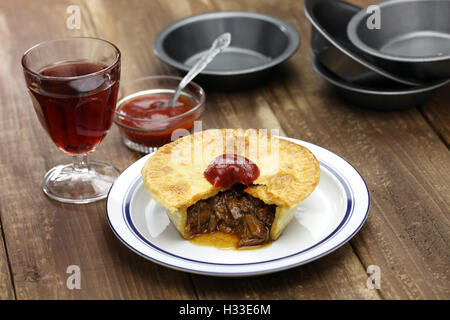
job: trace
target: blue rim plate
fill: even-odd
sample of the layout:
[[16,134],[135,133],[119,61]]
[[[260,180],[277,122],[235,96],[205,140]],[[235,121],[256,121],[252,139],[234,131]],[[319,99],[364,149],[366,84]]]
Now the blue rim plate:
[[193,273],[218,276],[246,276],[270,273],[292,268],[312,261],[332,252],[350,240],[360,229],[368,216],[370,201],[368,189],[361,175],[346,161],[328,150],[306,142],[290,138],[282,138],[306,147],[314,153],[320,164],[321,170],[321,181],[313,193],[300,204],[294,218],[278,240],[263,248],[251,250],[226,250],[196,245],[183,239],[169,222],[163,208],[158,205],[145,190],[140,172],[144,164],[151,154],[143,157],[125,170],[112,186],[107,198],[106,207],[107,218],[113,232],[125,245],[138,254],[147,259],[170,268]]

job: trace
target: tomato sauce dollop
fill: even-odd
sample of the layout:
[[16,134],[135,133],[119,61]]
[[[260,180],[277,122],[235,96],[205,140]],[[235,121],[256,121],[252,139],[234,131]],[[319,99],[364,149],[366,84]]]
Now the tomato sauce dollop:
[[259,176],[260,172],[258,166],[250,160],[242,156],[235,154],[224,154],[215,158],[204,172],[205,178],[215,187],[221,187],[230,188],[234,185],[239,183],[248,186],[254,182]]
[[[127,136],[131,141],[148,146],[154,146],[158,147],[170,142],[172,133],[176,129],[180,129],[192,130],[194,123],[194,116],[190,114],[174,119],[171,118],[181,115],[192,109],[194,105],[181,97],[179,98],[175,106],[163,106],[171,97],[159,95],[144,95],[126,101],[118,107],[118,113],[125,116],[118,116],[120,128]],[[128,117],[139,118],[137,119],[126,118]]]

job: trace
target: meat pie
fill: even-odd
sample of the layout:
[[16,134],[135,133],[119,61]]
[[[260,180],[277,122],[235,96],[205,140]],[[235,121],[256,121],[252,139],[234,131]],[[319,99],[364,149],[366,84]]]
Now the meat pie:
[[295,143],[268,135],[260,131],[251,129],[213,129],[199,132],[179,139],[162,147],[149,158],[141,171],[146,188],[155,201],[165,208],[171,221],[184,238],[188,239],[204,233],[212,233],[220,231],[236,235],[239,239],[238,247],[260,245],[278,238],[293,217],[299,203],[312,193],[321,178],[318,161],[308,149]]

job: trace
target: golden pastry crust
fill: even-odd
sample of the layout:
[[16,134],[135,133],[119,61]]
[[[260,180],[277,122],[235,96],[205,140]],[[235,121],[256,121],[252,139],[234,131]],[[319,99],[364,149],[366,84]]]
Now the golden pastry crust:
[[277,208],[275,217],[270,235],[273,240],[277,238],[292,218],[294,209],[300,202],[310,195],[320,180],[320,170],[318,162],[312,153],[308,149],[289,141],[271,136],[259,130],[251,129],[212,129],[186,136],[164,146],[151,156],[142,169],[143,180],[148,191],[159,204],[166,208],[170,219],[185,238],[189,236],[185,233],[186,217],[186,209],[201,199],[208,199],[224,189],[216,188],[207,181],[203,174],[208,165],[219,155],[236,153],[247,158],[256,164],[260,171],[259,177],[248,187],[244,191],[268,204],[276,204]]

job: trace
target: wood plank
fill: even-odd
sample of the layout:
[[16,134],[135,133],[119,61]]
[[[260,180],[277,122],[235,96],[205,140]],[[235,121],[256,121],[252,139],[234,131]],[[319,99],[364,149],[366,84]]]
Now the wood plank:
[[438,91],[429,102],[424,105],[420,109],[424,116],[435,131],[448,148],[450,145],[450,110],[449,106],[450,96],[450,84],[449,84]]
[[0,226],[0,300],[10,300],[15,298],[13,285],[11,281],[11,273],[9,268],[8,259],[6,252],[6,250],[3,239],[3,232]]
[[255,277],[233,278],[217,278],[193,275],[195,286],[200,299],[281,299],[285,300],[302,299],[380,299],[376,290],[371,290],[366,287],[367,274],[350,245],[347,244],[334,252],[318,260],[296,268],[272,274]]
[[[0,49],[2,74],[11,75],[0,79],[0,104],[7,116],[0,119],[3,147],[0,153],[0,182],[2,193],[0,207],[18,299],[129,299],[196,298],[187,274],[167,269],[145,260],[128,250],[112,233],[106,220],[104,202],[80,206],[61,204],[50,200],[43,195],[40,185],[45,172],[55,165],[71,161],[54,146],[41,127],[34,113],[23,79],[19,58],[27,48],[42,40],[78,35],[91,36],[102,35],[97,31],[95,14],[91,14],[85,3],[77,1],[51,1],[43,2],[18,1],[1,3],[2,38],[4,42]],[[96,152],[92,158],[108,161],[120,169],[125,168],[140,157],[122,145],[115,127]],[[82,10],[82,29],[72,31],[65,29],[65,9],[70,4],[79,4]],[[79,265],[81,270],[81,290],[68,290],[66,286],[68,265]],[[102,34],[107,38],[133,51],[133,45],[126,46],[112,34]],[[124,50],[124,70],[128,69],[127,54]],[[129,38],[129,33],[123,33],[122,37]],[[141,68],[145,62],[142,54]]]

